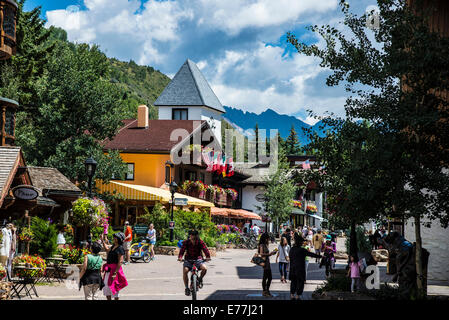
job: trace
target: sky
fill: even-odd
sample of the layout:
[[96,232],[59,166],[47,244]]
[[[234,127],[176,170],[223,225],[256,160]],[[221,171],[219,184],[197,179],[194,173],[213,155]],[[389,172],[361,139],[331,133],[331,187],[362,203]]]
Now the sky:
[[[135,0],[26,0],[25,9],[29,10],[37,6],[42,6],[42,14],[47,26],[56,26],[67,30],[69,41],[97,44],[106,55],[125,61],[133,60],[140,65],[150,65],[172,78],[187,58],[196,62],[222,104],[252,112],[260,113],[269,108],[283,114],[293,115],[312,125],[318,120],[308,117],[307,109],[319,115],[329,112],[344,117],[344,106],[347,95],[343,85],[336,87],[327,87],[325,81],[330,72],[320,67],[318,59],[298,54],[293,46],[286,43],[286,33],[290,31],[305,43],[323,45],[322,40],[304,28],[309,25],[330,24],[341,28],[342,15],[338,5],[338,0]],[[376,4],[375,0],[347,0],[354,12],[361,14]]]

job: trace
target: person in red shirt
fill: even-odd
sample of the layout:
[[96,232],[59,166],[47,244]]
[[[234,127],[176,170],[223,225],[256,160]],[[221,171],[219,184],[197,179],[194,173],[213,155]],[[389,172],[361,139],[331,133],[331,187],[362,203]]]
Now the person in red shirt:
[[130,262],[130,248],[133,237],[133,233],[128,221],[126,221],[125,224],[125,239],[123,243],[123,245],[125,252],[125,263],[123,264],[129,264]]
[[206,257],[205,262],[210,261],[210,253],[205,243],[200,239],[199,240],[198,231],[192,230],[194,231],[189,231],[189,239],[182,242],[182,246],[179,253],[178,261],[182,261],[185,252],[185,258],[183,266],[183,279],[185,286],[185,293],[188,297],[190,294],[190,289],[188,283],[188,272],[192,270],[194,264],[201,273],[198,279],[199,284],[199,288],[201,288],[203,284],[203,279],[207,271],[207,269],[204,263],[203,252]]

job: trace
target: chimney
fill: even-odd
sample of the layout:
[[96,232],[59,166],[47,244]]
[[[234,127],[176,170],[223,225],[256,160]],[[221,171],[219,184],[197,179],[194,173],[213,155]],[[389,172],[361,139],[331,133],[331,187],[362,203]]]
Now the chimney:
[[149,113],[148,108],[146,105],[142,105],[138,107],[137,128],[148,128],[149,124]]

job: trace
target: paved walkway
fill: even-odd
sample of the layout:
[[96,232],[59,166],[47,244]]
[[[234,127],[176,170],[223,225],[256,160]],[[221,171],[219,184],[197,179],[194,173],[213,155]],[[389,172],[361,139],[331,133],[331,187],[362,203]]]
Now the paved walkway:
[[[255,250],[234,249],[229,249],[224,252],[219,252],[208,264],[209,271],[204,280],[204,287],[199,291],[198,300],[241,300],[270,299],[261,296],[261,291],[262,268],[249,262]],[[182,264],[177,261],[175,256],[156,255],[156,260],[147,264],[142,262],[134,263],[124,266],[124,271],[128,279],[129,285],[121,291],[121,299],[126,300],[188,300],[192,298],[184,296],[184,286],[182,280]],[[72,299],[79,300],[84,299],[84,293],[77,288],[68,288],[63,284],[37,286],[39,297],[33,299],[42,299],[63,300]],[[311,258],[308,270],[308,275],[303,296],[304,300],[311,299],[312,292],[325,280],[324,269],[320,269]],[[281,283],[277,264],[275,264],[275,257],[271,257],[273,280],[270,290],[275,296],[273,300],[288,300],[290,284]],[[449,295],[449,285],[444,283],[429,283],[429,295]],[[386,263],[379,263],[381,275],[381,283],[390,282],[391,277],[385,274],[386,268]],[[346,260],[337,260],[336,268],[345,268]],[[343,251],[344,239],[338,239],[338,249]],[[271,245],[270,249],[274,249],[276,245]],[[101,299],[105,299],[101,293]]]

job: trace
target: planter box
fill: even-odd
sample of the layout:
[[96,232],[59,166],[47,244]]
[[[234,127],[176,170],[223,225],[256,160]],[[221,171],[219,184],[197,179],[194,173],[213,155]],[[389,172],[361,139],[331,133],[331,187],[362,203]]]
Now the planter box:
[[215,198],[215,202],[216,204],[226,206],[227,204],[227,194],[223,193],[219,193],[221,194],[217,194]]

